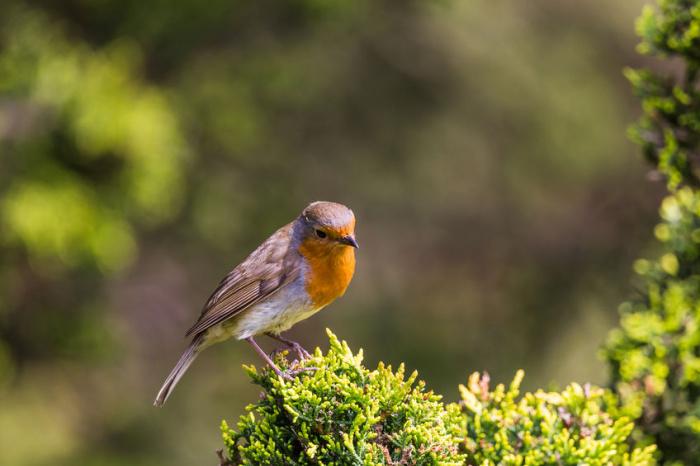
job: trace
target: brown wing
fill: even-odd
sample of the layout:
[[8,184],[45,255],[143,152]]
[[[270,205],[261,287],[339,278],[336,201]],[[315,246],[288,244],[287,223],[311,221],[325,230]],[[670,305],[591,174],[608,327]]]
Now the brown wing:
[[288,224],[276,232],[225,277],[206,303],[198,320],[187,332],[187,336],[200,333],[238,314],[263,299],[274,293],[298,277],[300,272],[298,261],[290,260],[288,252],[291,236],[292,224]]

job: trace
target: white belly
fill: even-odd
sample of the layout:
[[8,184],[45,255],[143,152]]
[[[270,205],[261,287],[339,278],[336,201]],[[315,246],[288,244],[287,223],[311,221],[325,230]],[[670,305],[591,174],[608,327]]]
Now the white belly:
[[271,296],[266,300],[255,305],[244,311],[237,317],[228,322],[223,323],[223,331],[239,339],[243,339],[268,332],[278,334],[288,329],[301,320],[305,319],[317,312],[321,308],[315,308],[307,297],[302,284],[289,284]]

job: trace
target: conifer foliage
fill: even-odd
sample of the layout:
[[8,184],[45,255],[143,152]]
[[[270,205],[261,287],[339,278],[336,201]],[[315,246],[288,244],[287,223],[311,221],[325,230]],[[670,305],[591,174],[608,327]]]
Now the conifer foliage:
[[644,154],[655,166],[656,171],[665,178],[669,192],[660,209],[662,221],[653,231],[663,248],[658,258],[637,260],[634,267],[642,282],[641,295],[636,299],[621,305],[621,326],[610,334],[604,353],[611,367],[612,383],[624,406],[623,411],[637,421],[637,437],[657,444],[665,464],[698,464],[700,460],[700,204],[698,160],[700,152],[700,3],[696,0],[660,0],[657,7],[646,6],[636,25],[641,38],[640,52],[672,60],[674,71],[664,73],[628,69],[625,73],[642,102],[643,116],[630,130],[631,138],[642,146]]
[[630,420],[619,415],[616,397],[609,391],[594,387],[569,386],[564,391],[527,393],[519,398],[519,386],[524,374],[519,372],[507,390],[502,384],[490,391],[488,377],[473,373],[466,386],[460,386],[461,399],[459,403],[443,403],[440,396],[426,389],[415,372],[407,377],[403,365],[395,371],[381,363],[372,371],[362,366],[362,351],[356,354],[329,331],[330,349],[323,355],[318,348],[309,360],[289,363],[281,356],[276,361],[285,370],[298,372],[293,381],[284,380],[268,369],[247,368],[250,378],[264,390],[259,401],[249,406],[234,428],[223,422],[222,431],[228,457],[226,464],[263,465],[513,465],[536,464],[645,466],[653,464],[654,445],[643,448],[630,447],[628,440],[634,426]]

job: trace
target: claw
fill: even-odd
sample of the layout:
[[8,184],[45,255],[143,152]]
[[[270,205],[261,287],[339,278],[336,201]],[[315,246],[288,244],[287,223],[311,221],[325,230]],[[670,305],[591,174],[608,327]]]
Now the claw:
[[281,342],[294,351],[297,355],[300,360],[309,359],[312,355],[307,351],[298,343],[275,334],[271,333],[267,333],[266,335],[276,340]]
[[313,372],[319,369],[316,367],[302,367],[304,368],[292,369],[286,371],[286,375],[287,374],[292,377],[295,377],[300,374],[306,372]]
[[308,359],[311,357],[310,353],[303,348],[299,343],[293,342],[292,348],[296,353],[300,360]]

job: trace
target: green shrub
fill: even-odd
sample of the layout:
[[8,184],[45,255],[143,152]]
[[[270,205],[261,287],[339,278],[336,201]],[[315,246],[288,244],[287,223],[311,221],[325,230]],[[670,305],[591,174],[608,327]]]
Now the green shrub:
[[698,256],[700,252],[700,194],[688,188],[682,188],[663,201],[661,212],[664,222],[655,228],[656,235],[664,244],[666,250],[658,260],[640,260],[635,263],[635,270],[644,278],[644,293],[636,300],[621,305],[622,316],[619,328],[611,332],[604,354],[610,364],[613,384],[623,403],[625,413],[638,421],[639,435],[646,437],[657,444],[665,461],[699,465],[700,459],[700,274]]
[[305,465],[309,464],[344,465],[436,465],[487,464],[518,465],[534,464],[653,465],[653,446],[642,449],[629,447],[627,441],[633,425],[628,419],[618,417],[617,400],[611,393],[601,389],[572,385],[562,392],[526,394],[517,402],[521,371],[507,390],[501,385],[489,392],[487,379],[474,374],[466,387],[460,386],[461,403],[442,404],[438,395],[426,390],[423,381],[416,382],[416,372],[405,379],[403,365],[395,372],[382,364],[372,372],[361,365],[362,351],[355,356],[345,342],[341,343],[330,331],[330,348],[324,356],[318,349],[310,360],[290,365],[280,356],[276,360],[286,371],[314,367],[315,371],[301,372],[292,382],[284,380],[268,369],[259,372],[253,367],[246,368],[252,380],[264,389],[260,401],[248,407],[234,430],[223,421],[222,430],[225,445],[232,463],[252,465]]
[[635,420],[639,427],[636,436],[657,444],[666,464],[700,464],[700,201],[697,159],[700,147],[700,84],[697,79],[700,68],[700,1],[660,0],[657,9],[647,6],[636,26],[643,40],[638,49],[643,53],[675,57],[683,67],[680,78],[659,75],[647,70],[626,70],[626,74],[642,103],[644,112],[640,120],[630,131],[633,139],[641,145],[646,156],[666,179],[671,195],[663,201],[661,211],[662,223],[655,228],[655,235],[663,246],[663,251],[656,260],[638,260],[634,268],[642,279],[641,296],[622,305],[620,327],[611,333],[603,353],[610,365],[613,386],[622,401],[624,412]]
[[700,140],[700,90],[698,86],[698,72],[700,68],[700,2],[696,0],[658,0],[658,9],[646,5],[637,23],[637,32],[643,39],[638,49],[641,53],[675,58],[682,67],[680,76],[658,74],[648,70],[625,69],[625,74],[630,81],[636,95],[642,100],[643,114],[639,121],[630,131],[632,139],[641,145],[645,155],[667,178],[671,190],[683,183],[693,186],[700,185],[697,168],[692,161],[696,157]]
[[466,427],[464,448],[467,452],[468,464],[491,465],[614,465],[645,465],[654,464],[653,456],[654,446],[643,448],[630,448],[626,442],[634,426],[629,419],[617,416],[618,400],[610,391],[595,387],[572,384],[561,392],[543,392],[527,393],[518,401],[519,388],[524,373],[519,371],[507,390],[501,383],[493,391],[489,390],[489,375],[472,374],[467,385],[459,386]]
[[[292,382],[284,381],[268,369],[259,374],[252,366],[247,369],[253,381],[264,389],[264,396],[257,404],[248,407],[249,414],[241,417],[236,432],[223,423],[222,429],[224,440],[231,458],[242,464],[274,464],[295,465],[318,464],[413,464],[417,465],[462,464],[463,458],[458,451],[460,428],[460,413],[456,406],[445,406],[438,395],[426,390],[423,382],[416,382],[416,372],[405,378],[403,365],[396,372],[381,364],[372,372],[361,365],[362,351],[355,356],[345,342],[341,343],[329,331],[330,347],[325,356],[317,349],[313,357],[303,363],[305,367],[316,367],[316,371],[300,373]],[[276,358],[282,367],[289,369],[283,358]]]

